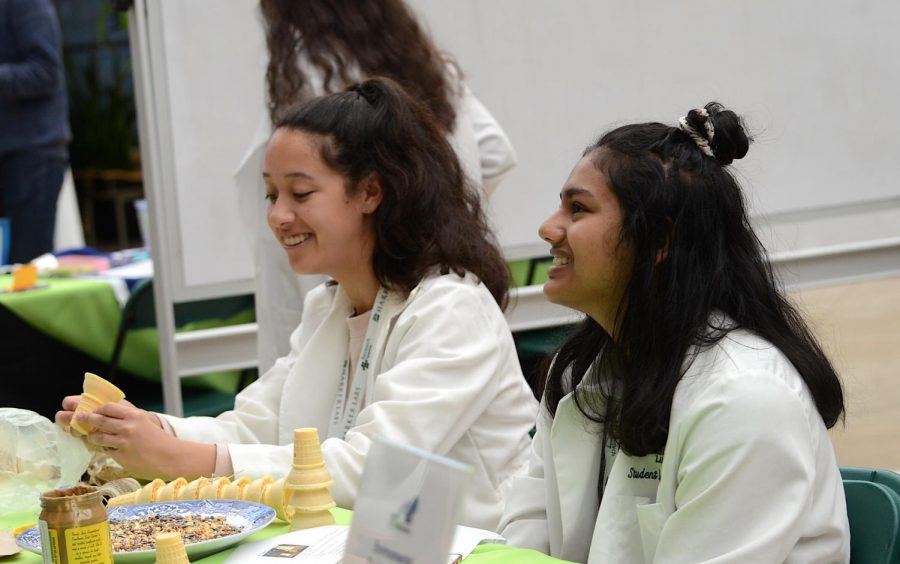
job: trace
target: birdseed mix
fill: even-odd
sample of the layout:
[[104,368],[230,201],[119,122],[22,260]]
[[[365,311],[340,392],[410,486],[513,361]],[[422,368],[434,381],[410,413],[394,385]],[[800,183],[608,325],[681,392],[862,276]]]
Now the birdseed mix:
[[241,528],[232,526],[226,522],[224,516],[180,515],[153,515],[130,519],[126,519],[110,521],[110,532],[112,539],[114,552],[126,552],[148,550],[156,548],[154,538],[157,534],[172,532],[180,533],[185,544],[189,544],[218,538],[241,532]]

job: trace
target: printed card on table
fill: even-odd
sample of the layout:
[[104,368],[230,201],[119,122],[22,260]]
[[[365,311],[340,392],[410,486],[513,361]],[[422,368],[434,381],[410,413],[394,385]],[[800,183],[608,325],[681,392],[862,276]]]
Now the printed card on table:
[[450,551],[462,503],[471,474],[471,468],[459,462],[382,438],[376,437],[368,454],[358,496],[354,508],[354,517],[343,562],[350,564],[360,563],[441,562]]

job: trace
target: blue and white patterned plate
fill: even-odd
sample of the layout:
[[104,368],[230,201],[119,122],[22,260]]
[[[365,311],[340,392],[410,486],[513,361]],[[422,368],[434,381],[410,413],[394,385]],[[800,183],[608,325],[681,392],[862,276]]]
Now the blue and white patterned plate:
[[[224,516],[228,524],[241,529],[239,533],[210,540],[186,544],[186,551],[191,561],[219,551],[234,545],[253,533],[267,526],[275,517],[275,510],[265,505],[248,501],[228,500],[195,500],[189,501],[158,502],[108,508],[109,521],[138,518],[153,515],[203,516]],[[126,564],[150,562],[155,561],[155,549],[142,551],[114,552],[114,559],[117,564]],[[40,532],[37,525],[22,532],[16,539],[16,543],[24,549],[40,554],[41,550]]]

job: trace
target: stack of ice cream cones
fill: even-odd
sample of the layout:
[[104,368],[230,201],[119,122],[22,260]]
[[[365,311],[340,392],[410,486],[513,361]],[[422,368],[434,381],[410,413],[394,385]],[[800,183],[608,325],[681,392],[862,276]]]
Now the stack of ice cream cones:
[[334,519],[329,510],[336,505],[329,489],[334,483],[325,465],[316,428],[295,429],[294,442],[294,456],[293,467],[283,486],[288,498],[285,509],[286,514],[291,522],[291,529],[295,530],[334,524]]

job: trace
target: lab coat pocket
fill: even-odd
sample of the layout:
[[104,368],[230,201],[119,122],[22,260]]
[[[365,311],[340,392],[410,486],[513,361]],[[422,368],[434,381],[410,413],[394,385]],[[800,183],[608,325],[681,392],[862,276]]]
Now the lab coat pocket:
[[644,562],[644,558],[638,510],[651,500],[647,497],[639,496],[607,494],[603,498],[590,548],[590,556],[587,562],[622,562],[637,563]]
[[644,562],[652,562],[654,558],[656,549],[658,543],[662,528],[666,520],[667,515],[662,503],[655,503],[651,504],[639,505],[637,508],[637,517],[640,529],[641,540],[644,558]]

